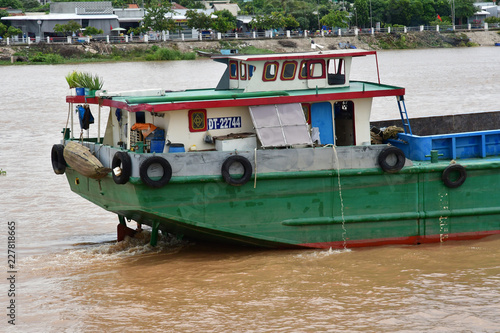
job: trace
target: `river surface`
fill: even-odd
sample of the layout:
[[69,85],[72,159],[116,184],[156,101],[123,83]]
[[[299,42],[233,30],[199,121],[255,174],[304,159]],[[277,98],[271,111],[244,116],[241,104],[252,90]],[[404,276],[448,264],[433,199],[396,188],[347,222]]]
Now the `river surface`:
[[[149,88],[179,89],[209,87],[216,84],[225,66],[206,60],[195,61],[0,67],[0,168],[8,173],[0,178],[0,247],[2,261],[0,279],[0,332],[232,332],[500,332],[500,236],[478,240],[414,246],[391,246],[340,251],[314,250],[261,250],[168,240],[161,240],[157,249],[147,246],[149,234],[146,230],[143,238],[116,243],[116,216],[93,205],[69,191],[65,177],[53,174],[50,158],[51,146],[60,140],[68,111],[64,98],[68,91],[64,76],[73,70],[97,73],[105,79],[104,88],[110,90]],[[382,51],[378,54],[381,82],[405,87],[409,117],[500,110],[500,47],[477,48]],[[8,224],[14,220],[16,229],[15,297],[7,297],[9,288],[7,258]],[[354,60],[353,79],[377,80],[374,57]],[[375,102],[372,120],[392,119],[400,117],[394,98]],[[9,302],[15,300],[15,326],[8,324]]]

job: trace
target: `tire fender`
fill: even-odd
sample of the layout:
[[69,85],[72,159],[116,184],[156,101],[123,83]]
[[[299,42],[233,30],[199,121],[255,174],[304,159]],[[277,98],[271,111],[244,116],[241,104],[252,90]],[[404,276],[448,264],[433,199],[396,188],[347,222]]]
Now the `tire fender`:
[[[404,152],[400,149],[394,146],[389,146],[382,150],[378,157],[378,162],[380,166],[385,172],[390,173],[395,173],[401,170],[404,165],[406,160]],[[396,163],[391,165],[388,161],[389,157],[394,155],[396,159]]]
[[[467,177],[467,173],[465,167],[459,164],[452,164],[448,166],[447,166],[443,172],[441,177],[444,184],[446,186],[450,188],[456,188],[462,185],[465,181]],[[459,178],[455,180],[451,180],[450,175],[456,172],[460,173],[459,174]]]
[[112,163],[112,170],[119,166],[121,169],[121,173],[119,176],[115,175],[114,170],[112,173],[114,182],[117,184],[124,184],[128,182],[130,178],[132,171],[132,164],[131,159],[129,154],[125,152],[119,151],[113,156]]
[[51,157],[53,169],[56,174],[64,174],[66,169],[66,163],[63,155],[64,147],[62,144],[54,144],[52,148],[51,153]]
[[[163,158],[158,156],[153,156],[148,158],[141,163],[139,171],[140,171],[140,177],[143,183],[150,187],[155,188],[160,188],[166,185],[170,181],[172,174],[172,170],[171,166],[169,162]],[[158,180],[154,180],[149,177],[148,172],[149,167],[154,164],[158,164],[162,167],[163,171],[162,177]]]
[[[251,163],[248,159],[240,155],[234,155],[227,158],[224,162],[221,169],[222,176],[225,182],[231,185],[236,186],[241,186],[245,184],[250,180],[253,170]],[[230,175],[229,170],[234,163],[240,163],[244,170],[243,176],[240,178],[234,178]]]

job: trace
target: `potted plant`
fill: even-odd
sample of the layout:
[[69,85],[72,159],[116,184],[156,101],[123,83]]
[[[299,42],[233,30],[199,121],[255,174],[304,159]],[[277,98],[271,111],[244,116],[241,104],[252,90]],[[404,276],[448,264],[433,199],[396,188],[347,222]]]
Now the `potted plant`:
[[96,91],[102,89],[103,83],[103,82],[102,78],[97,75],[93,75],[90,73],[81,72],[77,72],[75,79],[77,87],[81,87],[85,88],[85,95],[87,96],[94,97]]

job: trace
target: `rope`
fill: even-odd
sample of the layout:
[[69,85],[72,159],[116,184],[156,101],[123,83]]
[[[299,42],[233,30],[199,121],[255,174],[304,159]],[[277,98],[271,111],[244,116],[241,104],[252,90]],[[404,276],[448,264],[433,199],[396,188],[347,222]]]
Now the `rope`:
[[254,148],[254,163],[255,167],[254,174],[254,189],[256,188],[257,174],[257,148]]

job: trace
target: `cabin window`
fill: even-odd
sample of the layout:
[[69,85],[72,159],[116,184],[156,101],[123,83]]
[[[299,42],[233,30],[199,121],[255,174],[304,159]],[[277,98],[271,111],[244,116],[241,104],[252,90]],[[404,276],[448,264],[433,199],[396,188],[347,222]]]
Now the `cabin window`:
[[252,77],[255,70],[255,66],[251,65],[249,65],[248,68],[248,77],[250,78]]
[[300,69],[299,76],[300,79],[307,79],[307,61],[302,61],[300,65]]
[[235,61],[230,61],[229,63],[230,75],[230,79],[238,79],[238,63]]
[[207,113],[205,109],[194,109],[196,110],[191,110],[188,112],[189,120],[189,131],[191,132],[195,132],[206,131],[207,129]]
[[308,67],[309,71],[308,75],[308,79],[314,79],[325,78],[324,64],[324,60],[317,60],[313,61],[308,61]]
[[331,85],[341,85],[345,84],[345,69],[344,60],[342,59],[330,59],[328,62],[328,84]]
[[247,78],[247,70],[246,72],[247,65],[243,63],[240,63],[240,79],[242,80],[246,80]]
[[299,78],[302,79],[317,79],[324,78],[326,77],[325,70],[325,64],[323,60],[310,60],[308,61],[302,61],[300,67],[301,71],[300,69]]
[[297,62],[295,61],[286,61],[288,62],[284,62],[282,71],[281,76],[281,80],[293,80],[295,77],[295,75],[297,67]]
[[302,103],[302,110],[303,110],[306,121],[309,124],[311,124],[311,105],[307,103]]
[[275,81],[276,79],[279,65],[278,62],[266,62],[264,66],[263,81]]

